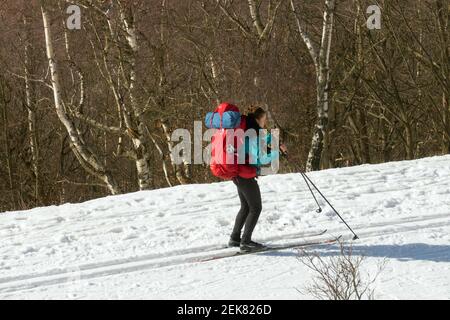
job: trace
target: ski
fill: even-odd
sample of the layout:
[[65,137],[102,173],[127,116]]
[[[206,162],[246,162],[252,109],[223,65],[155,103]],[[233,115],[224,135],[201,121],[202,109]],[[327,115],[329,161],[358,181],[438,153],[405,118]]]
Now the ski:
[[328,229],[325,229],[318,232],[306,233],[300,234],[295,234],[289,235],[286,237],[283,238],[286,239],[302,238],[309,237],[314,237],[321,236],[327,233],[328,231]]
[[257,251],[249,252],[232,251],[219,255],[217,255],[198,260],[197,262],[205,262],[235,257],[253,254],[257,254],[277,251],[289,249],[302,248],[311,246],[322,245],[327,245],[335,243],[339,241],[342,237],[342,235],[331,239],[311,241],[306,241],[294,243],[287,244],[285,245],[269,246]]
[[[283,236],[283,240],[288,239],[310,238],[317,237],[324,235],[328,232],[328,229],[324,229],[322,230],[317,232],[311,231],[313,232],[294,233]],[[206,250],[211,251],[220,251],[228,249],[230,249],[230,247],[226,245],[221,246],[209,248]],[[265,239],[261,239],[261,241],[270,241],[279,240],[278,237],[270,237]],[[204,251],[204,249],[201,250]]]
[[[328,229],[323,229],[323,230],[316,232],[310,232],[298,233],[294,233],[283,236],[283,240],[288,239],[294,239],[307,238],[311,238],[321,236],[327,233],[328,231]],[[261,241],[270,241],[277,240],[275,237],[273,238],[261,239]]]

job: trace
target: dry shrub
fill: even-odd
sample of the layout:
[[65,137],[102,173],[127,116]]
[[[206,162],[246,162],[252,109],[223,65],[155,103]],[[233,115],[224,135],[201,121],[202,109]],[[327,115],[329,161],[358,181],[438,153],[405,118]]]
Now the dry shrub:
[[354,255],[353,245],[347,245],[342,241],[338,241],[339,251],[337,255],[329,256],[321,256],[319,252],[305,249],[300,250],[299,261],[304,265],[314,272],[314,278],[302,293],[306,293],[319,300],[363,300],[365,299],[374,300],[374,292],[373,285],[384,268],[386,264],[386,259],[378,264],[376,271],[372,274],[363,274],[361,270],[366,260],[366,256],[358,254]]

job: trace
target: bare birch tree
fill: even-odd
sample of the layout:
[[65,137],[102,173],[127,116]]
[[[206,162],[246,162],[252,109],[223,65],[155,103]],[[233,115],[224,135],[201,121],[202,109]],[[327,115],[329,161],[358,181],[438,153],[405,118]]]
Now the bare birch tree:
[[305,29],[295,5],[294,0],[290,0],[291,8],[296,20],[298,31],[307,47],[314,64],[316,74],[317,108],[317,120],[313,132],[312,142],[306,165],[306,171],[319,170],[321,161],[325,134],[327,132],[330,101],[330,63],[331,45],[333,33],[335,8],[336,8],[336,0],[325,0],[325,7],[323,15],[323,20],[322,35],[319,48],[317,48],[310,34]]
[[133,15],[132,6],[121,1],[118,1],[121,21],[126,31],[126,38],[129,49],[129,53],[126,58],[129,65],[128,86],[131,110],[125,110],[124,116],[125,122],[129,130],[133,131],[132,138],[134,149],[134,158],[135,158],[140,190],[146,190],[151,188],[152,184],[150,164],[150,141],[146,134],[146,130],[143,107],[138,100],[136,93],[136,84],[137,80],[136,65],[136,58],[139,48],[138,32],[135,23],[135,18]]
[[35,181],[35,190],[34,194],[35,198],[35,203],[37,206],[41,202],[40,197],[40,163],[39,150],[37,134],[38,134],[36,115],[36,107],[33,89],[34,85],[30,79],[31,75],[30,68],[32,64],[30,53],[31,49],[32,49],[30,41],[29,18],[29,8],[25,7],[23,18],[25,32],[24,47],[24,72],[25,94],[25,106],[27,111],[29,142],[31,154],[31,160]]
[[57,60],[54,50],[50,21],[50,17],[46,7],[46,0],[42,0],[40,1],[45,37],[45,41],[47,56],[50,72],[54,101],[56,112],[61,122],[64,126],[70,139],[72,150],[82,166],[87,171],[102,181],[113,195],[120,193],[120,189],[112,174],[103,166],[98,157],[85,143],[80,135],[79,131],[72,120],[68,115],[61,96],[61,90],[60,77],[58,69]]

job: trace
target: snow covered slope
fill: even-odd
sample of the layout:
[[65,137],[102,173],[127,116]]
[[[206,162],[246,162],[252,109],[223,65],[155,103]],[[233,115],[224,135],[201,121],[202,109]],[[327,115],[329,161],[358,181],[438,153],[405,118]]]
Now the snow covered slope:
[[[227,182],[207,185],[191,185],[110,197],[79,204],[73,204],[0,214],[0,299],[15,298],[133,298],[143,299],[158,298],[224,299],[228,298],[301,299],[309,297],[299,292],[311,278],[311,273],[297,261],[295,249],[199,263],[197,259],[217,253],[213,249],[223,246],[227,241],[239,203],[234,184]],[[376,298],[403,298],[407,299],[450,298],[450,155],[419,160],[362,166],[311,173],[311,178],[362,238],[353,244],[358,253],[367,256],[367,269],[372,268],[386,256],[388,262],[376,285]],[[284,243],[299,237],[299,233],[307,233],[328,228],[329,234],[350,236],[345,227],[328,207],[320,214],[315,212],[316,206],[299,173],[262,177],[259,181],[263,199],[263,212],[254,234],[255,239],[271,243]],[[330,246],[320,249],[332,256],[337,247]]]

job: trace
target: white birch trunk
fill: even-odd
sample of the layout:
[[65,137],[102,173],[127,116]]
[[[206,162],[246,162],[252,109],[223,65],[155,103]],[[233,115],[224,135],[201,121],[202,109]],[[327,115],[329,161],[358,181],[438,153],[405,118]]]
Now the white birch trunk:
[[171,183],[165,160],[165,156],[163,151],[162,149],[157,142],[150,134],[149,130],[148,129],[146,125],[147,133],[148,133],[151,140],[155,146],[157,150],[160,155],[162,163],[162,166],[165,178],[167,183],[169,187],[172,187],[172,183]]
[[[173,154],[173,149],[174,147],[169,130],[166,123],[161,119],[160,121],[161,127],[166,137],[167,144],[169,153],[169,157],[176,177],[180,184],[187,184],[188,182],[189,171],[189,167],[186,167],[184,171],[182,167],[182,166],[178,164],[176,164]],[[188,163],[187,159],[183,158],[183,164],[189,166]],[[188,173],[187,177],[185,174]]]
[[121,18],[127,33],[126,38],[131,52],[127,57],[130,65],[129,82],[129,96],[133,115],[133,119],[125,122],[128,124],[128,128],[132,129],[136,134],[132,136],[132,141],[136,157],[135,159],[138,178],[139,188],[141,190],[147,190],[152,188],[152,179],[150,167],[150,146],[149,139],[146,138],[146,127],[142,109],[135,95],[135,85],[137,80],[136,67],[136,56],[138,52],[138,41],[137,34],[132,14],[130,11],[127,15],[122,9],[121,14]]
[[217,66],[215,62],[214,57],[211,52],[211,54],[209,56],[211,72],[212,77],[214,86],[213,90],[216,97],[216,103],[219,104],[221,100],[220,88],[220,84],[219,73],[217,69]]
[[251,18],[252,18],[252,21],[256,29],[259,36],[260,36],[263,34],[264,30],[264,26],[261,20],[260,14],[256,4],[254,0],[248,0]]
[[267,15],[266,22],[263,22],[258,6],[255,0],[248,0],[249,9],[250,11],[250,15],[258,37],[258,42],[260,43],[269,36],[271,32],[279,9],[284,0],[279,0],[274,7],[272,2],[269,2]]
[[32,91],[32,87],[30,79],[30,47],[29,38],[30,34],[29,29],[29,23],[28,19],[25,15],[23,19],[25,29],[27,34],[25,38],[24,53],[24,70],[25,92],[26,103],[27,113],[29,141],[32,159],[32,168],[35,178],[35,202],[37,206],[40,202],[40,183],[39,160],[39,152],[37,136],[36,117],[36,113],[35,106],[33,102]]
[[78,131],[75,125],[66,113],[61,96],[61,88],[56,57],[54,53],[52,36],[51,32],[49,15],[45,6],[45,1],[41,0],[41,8],[44,27],[47,58],[49,63],[54,100],[56,112],[59,119],[67,131],[71,144],[72,151],[73,151],[80,163],[87,171],[103,181],[112,194],[119,194],[120,190],[113,176],[106,170],[93,152],[84,144],[83,140],[79,135]]
[[299,16],[297,14],[293,0],[291,0],[291,7],[296,19],[298,30],[304,42],[307,47],[315,65],[317,92],[316,96],[317,104],[317,121],[314,127],[312,141],[306,165],[306,171],[319,170],[320,168],[321,158],[324,145],[324,138],[328,127],[329,105],[330,75],[330,58],[331,46],[334,22],[334,17],[336,2],[335,0],[325,0],[325,10],[323,16],[323,23],[322,36],[319,50],[316,49],[311,38],[306,32],[302,26]]

